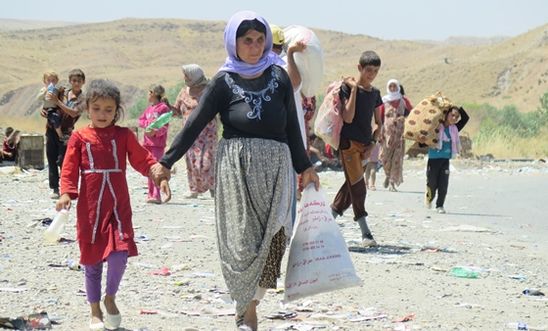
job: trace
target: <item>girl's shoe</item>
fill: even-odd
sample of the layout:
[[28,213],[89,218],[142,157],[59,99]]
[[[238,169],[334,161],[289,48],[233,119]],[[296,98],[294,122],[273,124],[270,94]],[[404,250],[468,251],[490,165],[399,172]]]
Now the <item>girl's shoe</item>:
[[442,207],[437,207],[436,209],[439,214],[445,214],[446,212],[444,208]]
[[105,328],[105,326],[103,322],[92,323],[92,321],[90,321],[89,326],[89,330],[93,331],[104,330]]
[[161,200],[152,198],[148,198],[146,202],[152,204],[161,204]]
[[104,327],[108,330],[115,330],[119,328],[120,327],[122,318],[121,319],[121,314],[111,315],[107,312],[106,313],[104,321]]

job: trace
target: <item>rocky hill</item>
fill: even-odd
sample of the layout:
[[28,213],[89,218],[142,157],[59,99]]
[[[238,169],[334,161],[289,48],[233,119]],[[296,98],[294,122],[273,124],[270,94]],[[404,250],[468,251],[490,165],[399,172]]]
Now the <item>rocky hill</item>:
[[[0,114],[11,116],[28,116],[36,113],[38,106],[34,96],[41,86],[42,73],[47,69],[57,70],[65,80],[69,69],[83,68],[89,80],[95,78],[109,78],[119,83],[124,93],[126,106],[130,106],[152,83],[160,83],[168,87],[173,86],[182,79],[180,65],[187,63],[199,63],[211,77],[223,62],[226,55],[223,45],[224,22],[168,19],[125,19],[102,23],[70,25],[32,29],[0,29],[0,43],[2,50],[0,85]],[[548,91],[548,23],[516,37],[492,39],[489,43],[465,42],[457,38],[447,42],[387,41],[363,34],[355,35],[332,31],[315,30],[325,51],[325,66],[324,87],[330,81],[344,75],[356,75],[356,65],[361,52],[368,49],[376,50],[384,63],[375,84],[384,92],[386,80],[394,77],[401,81],[412,101],[417,102],[424,97],[440,90],[458,103],[489,103],[496,106],[514,104],[522,111],[533,111],[538,105],[539,97]]]

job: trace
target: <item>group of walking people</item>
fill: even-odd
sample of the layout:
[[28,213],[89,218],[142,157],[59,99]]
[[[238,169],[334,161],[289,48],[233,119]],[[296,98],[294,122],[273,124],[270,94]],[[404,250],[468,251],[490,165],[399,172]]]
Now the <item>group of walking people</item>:
[[[293,228],[297,181],[304,187],[312,185],[319,190],[320,180],[307,154],[307,137],[303,136],[303,123],[296,99],[300,79],[293,66],[292,53],[302,51],[307,47],[302,43],[291,44],[284,60],[273,49],[274,42],[271,27],[263,17],[251,11],[244,11],[233,14],[226,26],[223,40],[228,57],[210,81],[198,65],[183,65],[182,70],[185,83],[173,106],[165,98],[165,89],[157,84],[149,89],[149,105],[139,119],[139,125],[145,129],[160,116],[170,111],[184,118],[184,126],[164,153],[167,140],[167,126],[145,131],[143,143],[139,143],[133,131],[116,125],[123,113],[119,89],[111,82],[101,79],[92,81],[84,94],[73,85],[73,104],[57,101],[61,110],[74,119],[84,111],[91,121],[87,127],[72,131],[64,148],[59,192],[50,177],[50,187],[59,195],[56,205],[58,210],[71,208],[72,200],[77,199],[77,237],[81,253],[80,263],[84,266],[86,291],[91,310],[89,326],[91,330],[116,329],[121,325],[122,318],[115,299],[129,257],[139,254],[134,239],[129,191],[125,175],[128,161],[132,167],[149,179],[148,203],[163,203],[171,198],[169,182],[173,165],[185,155],[191,199],[208,191],[215,199],[216,234],[222,273],[236,306],[235,323],[239,329],[258,330],[257,306],[269,288],[276,288],[276,279],[281,275],[281,261]],[[340,95],[344,102],[343,121],[339,151],[345,179],[331,206],[335,218],[352,206],[355,221],[360,225],[364,247],[377,245],[368,226],[365,206],[366,190],[363,161],[368,158],[375,144],[382,143],[381,158],[387,171],[388,185],[394,188],[402,182],[403,138],[400,134],[405,114],[410,108],[397,81],[388,83],[388,94],[384,98],[372,84],[381,66],[381,59],[374,51],[365,51],[360,57],[358,66],[359,78],[346,77]],[[101,308],[101,278],[104,261],[108,264],[106,294]],[[455,138],[452,129],[443,137],[442,149]],[[222,138],[217,137],[219,121],[222,125]],[[376,125],[374,131],[371,124],[374,117]],[[57,133],[52,125],[47,131]],[[47,98],[55,99],[50,91]],[[55,139],[51,132],[47,139]],[[80,85],[84,83],[83,72]]]

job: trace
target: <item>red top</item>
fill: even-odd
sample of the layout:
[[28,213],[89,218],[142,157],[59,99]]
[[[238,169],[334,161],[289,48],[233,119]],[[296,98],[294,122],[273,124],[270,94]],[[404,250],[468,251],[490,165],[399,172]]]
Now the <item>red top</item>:
[[8,138],[6,137],[3,142],[3,152],[10,153],[10,155],[12,156],[3,158],[7,161],[15,161],[16,144],[10,145]]
[[[61,194],[68,193],[72,199],[78,198],[77,211],[77,239],[79,243],[81,254],[80,263],[84,265],[92,265],[104,261],[112,251],[128,251],[129,256],[137,256],[137,248],[133,238],[132,214],[126,176],[126,164],[128,159],[133,168],[145,176],[156,162],[149,152],[140,145],[134,133],[128,129],[117,126],[111,126],[103,129],[86,127],[73,133],[69,139],[61,176]],[[80,178],[80,190],[77,189]]]

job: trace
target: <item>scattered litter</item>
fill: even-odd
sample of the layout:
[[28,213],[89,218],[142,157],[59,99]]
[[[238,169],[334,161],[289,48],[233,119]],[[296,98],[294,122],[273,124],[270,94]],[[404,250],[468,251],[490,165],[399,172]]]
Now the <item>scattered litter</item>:
[[522,322],[518,322],[517,326],[517,330],[528,330],[527,324]]
[[328,320],[339,320],[348,319],[349,315],[350,314],[328,314],[320,313],[310,314],[309,318],[313,319]]
[[318,323],[310,324],[312,323],[296,323],[290,322],[292,323],[285,323],[281,325],[275,327],[270,330],[279,331],[291,330],[302,331],[310,331],[320,329],[326,329],[330,327],[332,327],[332,325],[325,323],[320,324]]
[[373,307],[369,307],[371,308],[362,309],[358,310],[358,315],[359,316],[350,318],[349,321],[353,322],[357,322],[368,321],[384,319],[388,317],[388,315],[384,313],[380,312],[375,308]]
[[544,296],[545,294],[539,290],[535,289],[526,289],[522,291],[523,294],[529,296]]
[[210,292],[218,294],[227,294],[230,292],[227,290],[216,287],[212,287],[214,288],[209,289],[209,293]]
[[145,234],[139,234],[134,237],[134,241],[137,243],[149,241],[151,239]]
[[157,310],[141,309],[140,312],[141,315],[154,315],[158,314],[158,311]]
[[399,323],[413,321],[415,318],[415,313],[411,313],[399,319],[392,321],[395,323]]
[[470,278],[474,279],[479,278],[479,272],[476,268],[468,267],[457,266],[452,268],[451,267],[450,274],[453,276],[461,278]]
[[175,281],[174,285],[175,284],[177,286],[186,286],[190,284],[192,282],[188,279],[183,279],[181,280]]
[[521,281],[524,281],[528,278],[524,275],[518,274],[513,274],[515,275],[510,275],[508,276],[509,278]]
[[264,316],[269,319],[281,320],[285,320],[294,318],[298,315],[297,314],[296,312],[288,311],[281,311],[274,313]]
[[70,259],[68,259],[66,265],[70,270],[78,271],[81,270],[81,266],[80,265],[77,261]]
[[40,313],[32,314],[25,316],[14,318],[0,318],[0,328],[14,329],[19,330],[41,330],[52,329],[52,322],[45,311]]
[[486,232],[495,232],[491,230],[490,229],[468,225],[463,224],[463,225],[454,226],[452,227],[448,227],[440,231],[448,232],[452,231],[459,232],[475,232],[479,233]]
[[164,236],[164,239],[171,242],[191,242],[191,240],[181,238],[180,236]]
[[479,304],[465,303],[456,303],[455,306],[457,307],[469,309],[478,308],[482,308],[485,307]]
[[201,316],[201,312],[199,311],[180,311],[180,313],[188,316]]
[[18,293],[23,292],[29,290],[26,288],[20,288],[6,287],[2,287],[4,288],[0,288],[0,292],[5,292]]
[[456,253],[456,251],[447,248],[443,248],[432,246],[426,246],[422,248],[421,247],[421,252],[434,253],[440,252],[445,253]]
[[186,275],[185,276],[185,277],[192,278],[206,278],[213,277],[214,275],[214,273],[210,272],[196,272]]
[[168,267],[162,267],[161,269],[154,271],[151,272],[152,275],[167,276],[171,275],[171,272]]

